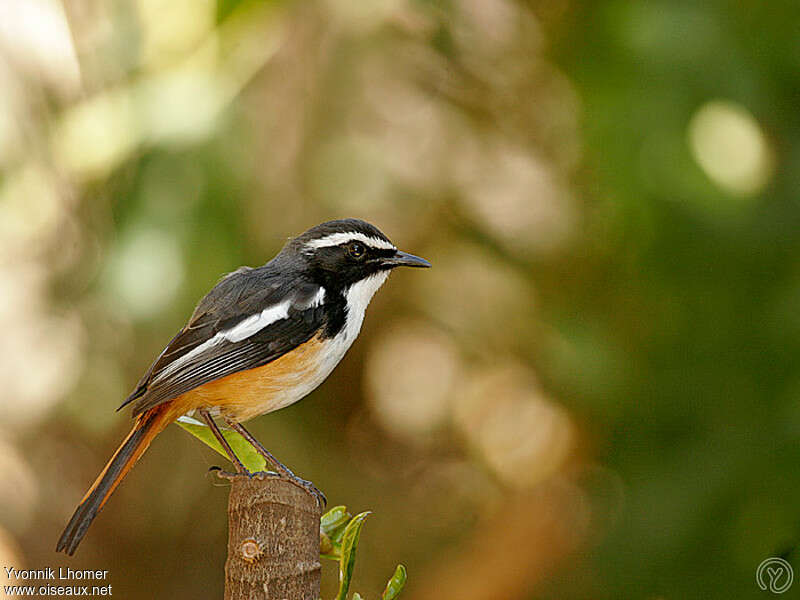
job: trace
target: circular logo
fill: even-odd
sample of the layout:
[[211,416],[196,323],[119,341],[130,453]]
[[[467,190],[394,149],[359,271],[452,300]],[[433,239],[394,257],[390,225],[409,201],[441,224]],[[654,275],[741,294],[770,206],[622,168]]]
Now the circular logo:
[[768,590],[773,593],[778,594],[784,593],[792,586],[794,574],[791,565],[784,559],[777,557],[772,557],[764,560],[759,564],[756,573],[756,581],[760,589],[764,591]]

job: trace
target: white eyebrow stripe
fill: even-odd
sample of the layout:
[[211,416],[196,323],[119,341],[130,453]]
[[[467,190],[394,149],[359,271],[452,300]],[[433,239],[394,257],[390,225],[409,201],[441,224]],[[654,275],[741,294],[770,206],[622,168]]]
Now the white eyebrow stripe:
[[309,241],[305,245],[311,248],[321,248],[325,247],[336,246],[346,242],[355,240],[360,241],[375,249],[396,250],[396,248],[391,242],[359,232],[340,232],[326,236],[322,238]]
[[280,303],[269,307],[243,320],[230,329],[221,331],[186,354],[171,363],[155,376],[154,383],[167,377],[210,348],[225,341],[235,343],[250,337],[275,322],[288,318],[289,309],[293,306],[301,310],[319,306],[323,303],[325,296],[325,288],[321,287],[307,303],[297,304],[294,298],[290,298]]

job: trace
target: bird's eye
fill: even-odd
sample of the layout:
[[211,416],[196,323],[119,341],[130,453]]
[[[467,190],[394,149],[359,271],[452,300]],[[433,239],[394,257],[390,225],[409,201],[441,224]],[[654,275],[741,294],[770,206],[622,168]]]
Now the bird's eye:
[[366,252],[366,248],[365,245],[359,242],[353,242],[348,245],[347,249],[349,256],[355,259],[359,259],[363,258]]

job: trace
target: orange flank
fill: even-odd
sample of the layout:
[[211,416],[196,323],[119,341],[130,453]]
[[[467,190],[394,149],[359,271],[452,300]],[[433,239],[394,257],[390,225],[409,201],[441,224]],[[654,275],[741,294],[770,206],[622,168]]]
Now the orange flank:
[[277,359],[260,367],[234,373],[195,388],[170,401],[178,403],[185,408],[178,416],[194,409],[206,407],[236,422],[243,422],[258,416],[278,409],[290,404],[310,391],[319,383],[320,361],[325,343],[316,336]]

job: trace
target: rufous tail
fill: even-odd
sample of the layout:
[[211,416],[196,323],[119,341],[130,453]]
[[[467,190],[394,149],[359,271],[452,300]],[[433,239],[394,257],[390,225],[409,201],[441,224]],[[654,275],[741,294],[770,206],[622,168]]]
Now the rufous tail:
[[164,429],[173,419],[168,405],[160,405],[140,415],[133,428],[116,451],[80,503],[57,543],[56,551],[63,551],[69,555],[73,555],[95,517],[122,480],[149,446],[154,437]]

